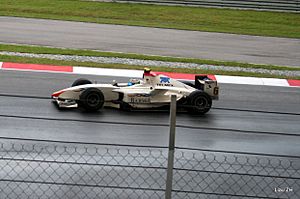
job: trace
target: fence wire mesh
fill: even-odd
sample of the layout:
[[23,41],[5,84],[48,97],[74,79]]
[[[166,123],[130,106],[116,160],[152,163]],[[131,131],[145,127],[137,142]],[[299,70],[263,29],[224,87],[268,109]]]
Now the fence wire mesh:
[[1,175],[0,198],[140,198],[141,196],[149,198],[161,198],[164,193],[164,184],[167,153],[166,149],[162,148],[150,148],[128,146],[89,145],[81,144],[70,144],[28,143],[13,141],[0,144],[1,154],[0,163]]
[[207,195],[200,198],[220,198],[220,196],[231,198],[296,198],[300,198],[300,160],[297,158],[274,156],[259,156],[255,155],[220,152],[214,152],[180,149],[176,149],[176,157],[173,180],[174,179],[173,189],[178,198],[199,198],[198,194]]
[[[7,140],[0,140],[0,198],[106,198],[165,198],[165,190],[168,149],[163,147],[149,147],[78,143],[19,140]],[[290,198],[300,199],[300,158],[254,155],[176,148],[174,169],[172,198]]]

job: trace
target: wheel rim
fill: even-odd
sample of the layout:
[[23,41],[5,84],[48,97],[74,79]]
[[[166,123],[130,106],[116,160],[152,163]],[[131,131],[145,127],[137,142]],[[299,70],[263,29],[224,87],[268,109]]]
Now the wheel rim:
[[196,98],[194,102],[195,102],[194,104],[197,109],[202,109],[200,110],[207,108],[208,104],[208,100],[204,97],[202,96],[200,96]]
[[101,100],[100,96],[96,93],[92,93],[88,95],[86,101],[87,105],[91,107],[94,107],[98,105],[101,101]]

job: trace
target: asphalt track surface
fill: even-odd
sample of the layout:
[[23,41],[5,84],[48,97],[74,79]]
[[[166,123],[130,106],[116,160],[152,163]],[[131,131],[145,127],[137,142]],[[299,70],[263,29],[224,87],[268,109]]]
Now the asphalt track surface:
[[7,43],[11,43],[37,45],[42,45],[56,47],[87,49],[94,49],[104,51],[113,51],[131,53],[172,56],[234,61],[253,63],[269,64],[293,66],[299,66],[300,60],[300,40],[283,38],[251,36],[192,31],[126,26],[76,22],[36,19],[9,17],[0,17],[0,42]]
[[[52,92],[69,86],[79,75],[36,72],[0,71],[0,105],[1,109],[0,118],[0,137],[11,137],[82,142],[141,145],[154,146],[168,146],[168,124],[169,116],[167,112],[127,112],[106,108],[96,113],[88,113],[78,109],[60,111],[51,103],[50,96]],[[300,155],[300,122],[300,88],[222,84],[221,89],[220,100],[215,102],[210,112],[204,116],[192,116],[185,113],[178,113],[177,117],[176,146],[207,149],[275,154],[282,155]],[[128,79],[119,77],[89,76],[80,75],[80,77],[84,77],[101,82],[108,82],[114,79],[120,82]]]

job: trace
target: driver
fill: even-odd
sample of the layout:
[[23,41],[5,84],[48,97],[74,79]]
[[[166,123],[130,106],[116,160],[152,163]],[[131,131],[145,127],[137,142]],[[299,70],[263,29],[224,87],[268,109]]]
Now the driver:
[[130,79],[127,85],[130,86],[137,84],[140,84],[142,82],[138,79]]

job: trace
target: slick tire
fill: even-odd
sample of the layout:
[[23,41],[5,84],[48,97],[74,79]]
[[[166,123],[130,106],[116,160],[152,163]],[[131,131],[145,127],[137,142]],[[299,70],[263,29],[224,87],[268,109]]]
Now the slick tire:
[[192,113],[193,114],[203,114],[207,113],[210,109],[212,105],[212,100],[210,96],[208,94],[201,91],[193,91],[188,97],[188,112]]
[[101,90],[100,90],[96,88],[89,88],[84,91],[83,91],[79,97],[80,98],[79,101],[80,102],[79,105],[83,108],[88,111],[96,111],[103,107],[104,103],[104,96]]
[[93,83],[89,80],[82,78],[75,80],[72,85],[71,87],[79,86],[80,85],[91,84]]

